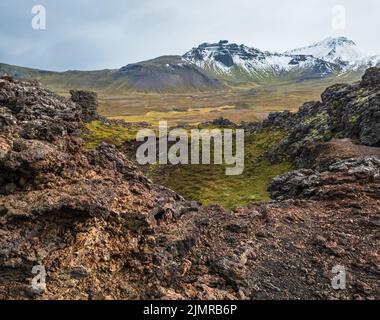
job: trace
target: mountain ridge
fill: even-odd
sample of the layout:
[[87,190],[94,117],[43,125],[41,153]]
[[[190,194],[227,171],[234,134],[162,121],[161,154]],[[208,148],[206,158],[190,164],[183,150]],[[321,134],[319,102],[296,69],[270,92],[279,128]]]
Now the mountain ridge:
[[246,78],[252,81],[259,81],[268,77],[271,78],[276,77],[280,78],[285,74],[300,70],[304,73],[312,71],[314,76],[305,78],[314,78],[325,77],[333,74],[339,66],[307,55],[285,55],[280,53],[265,51],[255,48],[251,48],[244,45],[230,44],[226,39],[217,43],[211,44],[205,43],[191,50],[183,56],[188,61],[195,64],[200,67],[213,73],[221,75],[226,75],[236,80],[236,74],[240,73],[244,74]]
[[48,71],[9,65],[0,63],[0,75],[7,74],[17,79],[28,79],[35,78],[39,80],[45,85],[60,88],[76,88],[98,90],[109,90],[155,92],[180,91],[179,92],[212,90],[238,85],[242,83],[253,83],[264,84],[269,82],[284,81],[296,82],[308,80],[322,79],[353,74],[356,81],[368,67],[380,66],[380,56],[368,56],[361,52],[353,41],[344,37],[336,37],[323,40],[306,47],[290,50],[283,53],[264,51],[241,44],[231,43],[227,40],[222,40],[217,43],[204,43],[190,50],[183,55],[165,56],[126,65],[118,69],[110,69],[90,71],[78,71],[72,70],[61,72]]
[[359,49],[354,41],[351,40],[346,37],[339,37],[335,38],[329,37],[321,41],[314,43],[309,46],[291,50],[284,53],[287,54],[298,54],[311,55],[329,62],[338,64],[342,66],[343,71],[355,70],[359,68],[365,68],[372,67],[380,63],[380,56],[371,56],[366,54]]
[[306,47],[290,50],[283,53],[265,51],[255,48],[228,42],[228,40],[222,40],[217,43],[204,43],[199,46],[194,48],[185,54],[184,58],[204,69],[210,71],[215,74],[224,75],[236,80],[236,73],[244,73],[246,77],[252,81],[259,81],[268,77],[271,81],[273,78],[283,78],[293,80],[302,80],[315,79],[333,76],[337,76],[353,71],[364,70],[368,68],[380,65],[380,57],[366,55],[356,46],[355,42],[345,37],[340,37],[334,38],[330,37]]

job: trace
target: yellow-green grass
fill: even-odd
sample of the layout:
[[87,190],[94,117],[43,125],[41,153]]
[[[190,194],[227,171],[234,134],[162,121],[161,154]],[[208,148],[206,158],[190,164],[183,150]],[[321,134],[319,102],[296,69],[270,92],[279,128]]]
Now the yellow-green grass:
[[102,142],[106,142],[118,146],[122,145],[124,142],[131,141],[135,140],[136,134],[139,129],[138,127],[125,127],[116,125],[112,125],[106,124],[100,121],[93,121],[86,124],[86,132],[82,135],[86,143],[85,146],[86,149],[90,149],[94,148]]
[[174,126],[180,123],[195,125],[199,124],[201,119],[204,121],[214,119],[219,116],[217,115],[224,111],[229,111],[237,109],[235,106],[221,106],[219,107],[192,108],[185,110],[173,110],[164,112],[156,111],[150,111],[143,115],[116,116],[108,118],[115,120],[123,120],[129,123],[140,123],[144,121],[148,123],[154,127],[158,126],[160,121],[168,121],[169,126]]
[[321,94],[330,82],[310,82],[265,85],[265,86],[248,85],[221,90],[205,92],[173,93],[142,93],[136,92],[109,94],[104,92],[99,94],[99,113],[105,117],[121,119],[130,122],[140,122],[144,121],[154,124],[160,120],[167,120],[171,125],[178,124],[195,124],[221,117],[226,118],[238,123],[242,121],[260,121],[266,118],[269,112],[288,110],[295,111],[306,101],[319,100]]

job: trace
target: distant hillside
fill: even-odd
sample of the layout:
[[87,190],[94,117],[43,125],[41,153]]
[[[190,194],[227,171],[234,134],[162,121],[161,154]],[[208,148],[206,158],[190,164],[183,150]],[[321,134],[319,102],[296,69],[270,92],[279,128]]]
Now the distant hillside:
[[115,78],[119,80],[127,78],[129,86],[141,91],[155,91],[178,90],[218,88],[224,87],[221,82],[193,64],[186,62],[181,56],[165,56],[151,60],[134,64],[127,65],[116,72]]
[[70,88],[90,89],[103,91],[122,92],[131,90],[142,91],[166,92],[167,91],[194,91],[216,89],[224,87],[222,82],[196,66],[185,61],[179,56],[167,56],[148,61],[128,65],[117,70],[81,71],[52,72],[26,68],[4,64],[0,64],[0,75],[7,74],[17,79],[38,79],[45,85],[53,88],[57,90],[64,90]]

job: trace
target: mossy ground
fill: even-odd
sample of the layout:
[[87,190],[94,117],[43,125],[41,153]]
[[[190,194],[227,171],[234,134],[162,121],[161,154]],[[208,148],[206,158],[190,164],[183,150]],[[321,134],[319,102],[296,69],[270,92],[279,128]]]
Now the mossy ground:
[[105,142],[113,144],[117,146],[121,146],[124,142],[136,140],[135,139],[138,128],[136,127],[125,127],[116,125],[112,125],[106,124],[100,121],[93,121],[86,124],[87,132],[82,135],[86,143],[85,146],[86,149],[90,149],[94,148],[101,142]]
[[199,201],[206,205],[213,204],[218,204],[228,209],[238,206],[246,205],[253,200],[264,201],[270,200],[270,196],[267,190],[269,182],[276,176],[292,170],[292,164],[285,162],[278,164],[273,164],[265,158],[265,153],[273,147],[283,139],[285,135],[283,131],[277,130],[265,130],[246,138],[245,145],[245,168],[242,175],[234,176],[225,176],[225,166],[215,165],[187,165],[171,167],[160,166],[156,166],[152,173],[152,177],[155,182],[162,184],[174,190],[187,198]]
[[[207,205],[218,204],[227,209],[239,206],[245,205],[254,200],[265,201],[271,199],[267,189],[269,183],[276,176],[292,170],[292,165],[288,162],[273,164],[265,157],[265,153],[274,147],[287,135],[280,129],[267,129],[245,138],[245,168],[242,175],[228,177],[225,173],[226,165],[180,165],[176,166],[166,165],[153,165],[143,171],[156,183],[171,188],[189,200],[195,200]],[[106,125],[97,121],[87,124],[88,132],[85,137],[87,148],[95,147],[99,142],[104,141],[120,145],[124,142],[135,140],[137,128],[128,128]]]

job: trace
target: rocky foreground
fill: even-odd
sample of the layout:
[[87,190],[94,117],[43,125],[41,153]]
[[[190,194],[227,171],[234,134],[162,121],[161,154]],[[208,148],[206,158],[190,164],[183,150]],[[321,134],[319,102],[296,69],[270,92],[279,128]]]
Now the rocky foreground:
[[[297,114],[272,114],[262,126],[279,126],[289,130],[289,136],[267,156],[275,160],[288,156],[300,169],[275,179],[269,187],[274,200],[268,203],[257,203],[227,212],[218,206],[204,207],[197,203],[187,201],[173,191],[153,184],[140,173],[126,157],[113,146],[103,143],[95,149],[86,151],[81,137],[85,122],[98,118],[96,96],[90,93],[73,90],[71,99],[62,98],[42,88],[35,82],[22,82],[2,77],[0,84],[0,299],[339,299],[380,299],[380,69],[369,69],[360,84],[333,86],[325,91],[322,102],[305,104]],[[31,287],[34,265],[43,265],[47,272],[47,290],[38,293]],[[333,267],[343,265],[347,271],[347,288],[338,292],[331,287]]]

